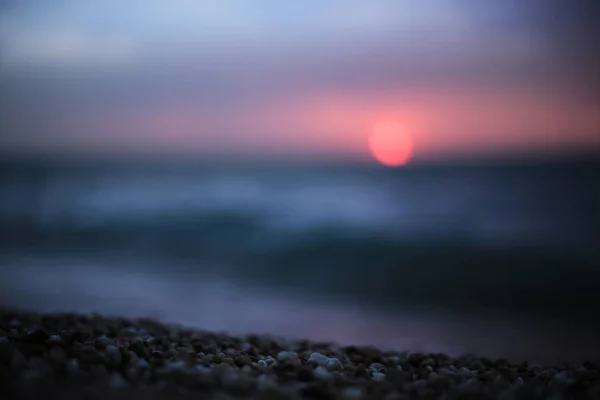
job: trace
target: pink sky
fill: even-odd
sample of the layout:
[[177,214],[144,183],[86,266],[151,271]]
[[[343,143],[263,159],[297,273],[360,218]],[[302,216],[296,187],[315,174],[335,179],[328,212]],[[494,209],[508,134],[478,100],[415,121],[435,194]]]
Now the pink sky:
[[[225,106],[207,111],[199,107],[187,106],[156,108],[135,112],[116,110],[85,114],[69,119],[63,130],[72,132],[67,136],[68,146],[131,152],[142,149],[149,152],[215,154],[237,153],[279,157],[302,154],[345,155],[359,159],[370,157],[367,141],[370,131],[375,124],[383,120],[397,121],[413,136],[415,147],[414,159],[426,160],[446,155],[502,153],[514,150],[557,150],[583,148],[600,145],[600,114],[594,104],[528,93],[502,91],[494,92],[466,92],[433,90],[396,93],[369,92],[359,93],[319,93],[303,96],[293,96],[236,107]],[[84,138],[77,133],[84,130],[89,133]]]
[[360,160],[368,157],[368,133],[381,120],[397,121],[414,137],[416,159],[522,151],[553,151],[600,146],[600,60],[593,19],[584,8],[568,8],[537,0],[525,4],[508,2],[446,1],[415,3],[407,0],[372,2],[330,0],[302,5],[263,0],[250,9],[242,0],[226,0],[210,6],[201,2],[180,2],[176,8],[167,0],[121,2],[108,0],[103,4],[89,0],[65,0],[53,10],[20,1],[0,8],[0,133],[0,151],[73,152],[77,154],[118,152],[213,155],[234,158],[244,155],[272,158],[327,156]]

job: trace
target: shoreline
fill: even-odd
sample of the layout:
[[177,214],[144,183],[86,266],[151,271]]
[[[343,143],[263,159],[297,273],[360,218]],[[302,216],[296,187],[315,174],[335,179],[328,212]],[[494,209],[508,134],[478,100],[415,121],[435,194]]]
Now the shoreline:
[[212,395],[218,398],[338,398],[351,399],[374,398],[389,399],[416,398],[437,399],[445,395],[449,399],[467,395],[471,398],[550,398],[600,398],[600,366],[591,362],[576,364],[530,365],[525,359],[520,362],[471,356],[452,357],[442,354],[409,353],[405,351],[385,351],[369,346],[342,346],[305,340],[293,340],[265,335],[233,335],[183,327],[146,318],[135,319],[103,316],[97,314],[39,313],[0,308],[0,392],[11,398],[77,398],[90,394],[97,398],[173,398]]

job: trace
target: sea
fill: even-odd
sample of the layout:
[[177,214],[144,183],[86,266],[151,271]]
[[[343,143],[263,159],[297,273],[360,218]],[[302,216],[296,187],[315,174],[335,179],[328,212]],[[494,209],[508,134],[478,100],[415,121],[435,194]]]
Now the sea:
[[366,163],[338,162],[209,162],[205,160],[112,160],[20,157],[0,160],[0,307],[49,312],[98,313],[117,316],[157,318],[166,322],[235,334],[255,333],[344,344],[373,345],[388,349],[457,355],[466,354],[543,362],[574,362],[600,358],[600,157],[584,157],[463,161],[411,164],[397,169]]

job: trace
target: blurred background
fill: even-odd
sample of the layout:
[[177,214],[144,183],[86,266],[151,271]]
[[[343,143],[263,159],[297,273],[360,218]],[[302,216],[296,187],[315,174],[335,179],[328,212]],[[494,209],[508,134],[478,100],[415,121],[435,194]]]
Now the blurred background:
[[600,9],[596,1],[391,1],[229,1],[0,0],[0,306],[47,311],[99,312],[112,315],[157,317],[169,322],[237,333],[263,333],[400,349],[548,361],[600,358],[598,306],[600,298]]

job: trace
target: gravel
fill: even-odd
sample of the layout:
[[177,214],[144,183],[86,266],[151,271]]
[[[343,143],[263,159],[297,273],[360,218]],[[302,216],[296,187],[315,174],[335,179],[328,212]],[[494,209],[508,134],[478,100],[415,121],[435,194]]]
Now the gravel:
[[262,335],[234,336],[165,324],[149,319],[133,319],[105,317],[97,315],[53,314],[38,314],[9,310],[0,310],[0,398],[108,398],[115,399],[146,398],[153,399],[207,397],[219,399],[242,398],[274,399],[299,398],[332,399],[496,399],[541,399],[600,398],[600,373],[598,365],[588,361],[579,365],[560,364],[544,366],[498,359],[494,360],[469,356],[454,358],[441,354],[429,354],[383,351],[373,347],[339,346],[333,343],[320,343],[303,340],[289,340]]

